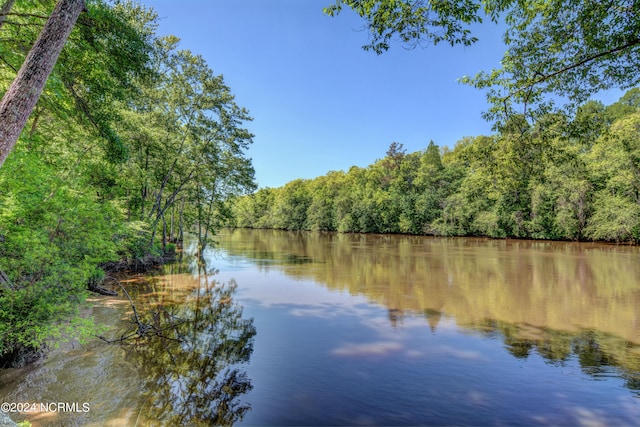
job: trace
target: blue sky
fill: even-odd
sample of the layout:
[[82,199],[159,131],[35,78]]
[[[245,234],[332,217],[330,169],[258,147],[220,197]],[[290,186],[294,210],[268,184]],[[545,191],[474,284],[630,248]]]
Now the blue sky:
[[[389,52],[379,56],[360,47],[368,41],[368,33],[362,30],[364,22],[349,9],[333,19],[322,13],[322,9],[333,0],[140,0],[160,15],[159,35],[172,34],[181,39],[180,48],[202,55],[216,74],[222,74],[240,106],[247,108],[255,119],[246,126],[256,136],[248,155],[253,161],[259,187],[277,187],[297,178],[312,178],[334,170],[346,170],[353,165],[365,166],[384,156],[391,142],[401,142],[408,152],[422,150],[432,140],[440,146],[453,147],[461,137],[491,134],[491,125],[480,117],[487,106],[484,92],[456,83],[459,77],[498,67],[505,49],[501,41],[501,30],[489,22],[475,28],[474,34],[481,40],[471,47],[431,46],[408,51],[396,42]],[[600,97],[606,105],[618,99],[622,92],[613,91]]]

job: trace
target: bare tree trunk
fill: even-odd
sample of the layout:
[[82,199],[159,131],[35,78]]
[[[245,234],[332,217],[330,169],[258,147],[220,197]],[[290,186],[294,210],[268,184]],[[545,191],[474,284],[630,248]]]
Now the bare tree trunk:
[[16,77],[0,102],[0,166],[2,165],[15,145],[22,130],[37,101],[68,37],[80,14],[85,8],[85,0],[60,0],[57,4],[47,21],[37,40],[27,56]]
[[175,208],[175,204],[173,204],[171,210],[170,226],[169,237],[169,241],[175,243],[174,236],[174,224]]
[[166,217],[164,214],[162,218],[163,226],[162,246],[163,255],[166,251],[167,235],[167,224]]
[[179,214],[179,229],[178,242],[179,240],[181,246],[184,247],[184,240],[183,219],[183,213],[185,202],[183,201],[180,207]]

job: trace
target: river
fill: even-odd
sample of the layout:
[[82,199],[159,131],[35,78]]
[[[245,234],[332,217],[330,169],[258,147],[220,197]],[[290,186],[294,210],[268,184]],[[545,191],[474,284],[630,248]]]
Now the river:
[[[296,232],[257,230],[223,230],[217,238],[219,244],[205,253],[205,266],[188,257],[151,277],[131,277],[123,281],[136,306],[142,324],[148,327],[145,338],[130,337],[121,344],[108,344],[100,340],[64,345],[44,360],[26,368],[0,371],[0,396],[4,402],[61,402],[68,405],[12,415],[15,420],[29,419],[34,426],[227,425],[633,425],[640,420],[640,247],[587,243]],[[122,296],[93,298],[92,318],[106,327],[103,336],[114,340],[135,330],[130,302]]]

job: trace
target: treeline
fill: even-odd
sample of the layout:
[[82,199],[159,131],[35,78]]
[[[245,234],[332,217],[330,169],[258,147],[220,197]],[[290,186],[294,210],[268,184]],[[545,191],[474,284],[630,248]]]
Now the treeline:
[[234,205],[234,226],[296,230],[333,230],[341,232],[382,233],[402,233],[449,236],[478,236],[573,240],[640,241],[640,89],[631,89],[618,102],[606,107],[601,102],[591,101],[580,107],[573,118],[561,113],[548,114],[531,126],[520,117],[513,117],[496,135],[463,138],[452,150],[440,149],[432,142],[422,151],[407,154],[400,143],[392,143],[385,157],[365,168],[353,167],[347,172],[335,172],[310,180],[295,180],[279,188],[263,188],[251,195],[238,198]]
[[[213,229],[228,216],[227,196],[254,190],[253,169],[244,152],[253,138],[243,124],[251,119],[246,110],[238,106],[222,77],[214,74],[203,58],[186,50],[178,50],[178,38],[157,36],[157,16],[153,10],[132,1],[108,2],[97,0],[87,3],[87,10],[82,13],[16,146],[0,169],[0,367],[25,363],[50,339],[63,336],[68,338],[94,333],[93,324],[76,316],[90,286],[103,282],[106,267],[144,266],[175,250],[175,244],[185,230],[195,230],[201,247],[205,246]],[[0,90],[6,92],[54,6],[54,0],[32,2],[6,2],[0,22]]]

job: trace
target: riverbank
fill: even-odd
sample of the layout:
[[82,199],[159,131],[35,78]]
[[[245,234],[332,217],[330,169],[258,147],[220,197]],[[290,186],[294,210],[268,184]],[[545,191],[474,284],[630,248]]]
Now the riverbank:
[[305,229],[295,229],[264,227],[252,227],[248,226],[244,227],[230,225],[226,227],[229,230],[249,230],[264,231],[287,232],[320,233],[331,233],[347,235],[394,236],[462,239],[486,239],[500,241],[546,242],[569,243],[578,243],[621,246],[640,246],[640,240],[613,241],[604,239],[591,239],[585,238],[580,239],[535,237],[501,236],[496,236],[477,234],[467,234],[453,235],[428,233],[386,232],[369,231],[371,232],[359,231],[341,231],[334,229],[323,229],[319,230]]
[[[69,343],[51,351],[47,358],[24,368],[0,371],[0,395],[11,401],[34,401],[74,403],[81,409],[86,404],[89,410],[51,413],[28,413],[15,415],[17,420],[28,420],[36,427],[66,427],[70,425],[201,425],[228,425],[213,410],[219,406],[212,403],[218,400],[233,399],[229,396],[249,387],[243,378],[230,368],[235,358],[243,358],[251,352],[247,347],[254,332],[250,323],[241,318],[241,311],[232,301],[233,287],[216,285],[206,286],[206,279],[193,273],[194,263],[179,261],[148,274],[137,273],[119,279],[128,294],[115,297],[95,296],[89,299],[92,308],[85,313],[106,328],[101,333],[110,343],[96,337],[81,345]],[[183,386],[197,391],[198,400],[183,403],[180,396],[173,396],[172,391]],[[138,330],[132,311],[131,300],[135,305],[141,323],[151,328],[142,336],[137,334]],[[220,416],[245,412],[244,406],[230,405],[229,411],[221,411]],[[179,420],[188,411],[191,417],[200,417],[193,423]],[[128,339],[119,340],[124,336],[132,336]],[[177,388],[174,379],[181,384]]]
[[[109,345],[94,336],[82,344],[73,341],[61,342],[57,348],[52,348],[45,357],[25,367],[0,370],[0,396],[7,402],[45,402],[62,403],[71,409],[62,411],[54,410],[11,414],[16,422],[29,421],[33,427],[60,427],[88,425],[96,426],[113,425],[134,425],[136,413],[133,409],[125,413],[127,405],[140,399],[140,374],[136,366],[129,362],[126,348],[117,344]],[[82,312],[83,318],[91,318],[94,323],[101,326],[105,335],[116,336],[129,326],[130,303],[123,296],[113,297],[95,295],[88,298],[89,308]]]
[[[23,367],[40,360],[48,354],[50,344],[57,346],[59,341],[68,337],[72,339],[84,337],[91,335],[93,327],[79,311],[82,301],[94,294],[106,296],[117,296],[121,291],[117,280],[129,274],[138,274],[152,271],[167,263],[174,261],[179,250],[175,244],[167,244],[165,252],[161,255],[148,255],[139,258],[123,259],[113,262],[102,263],[93,269],[94,273],[89,278],[85,286],[87,290],[83,289],[78,282],[76,292],[68,298],[76,301],[75,306],[67,301],[63,302],[67,307],[67,317],[58,316],[58,320],[48,327],[54,331],[37,345],[29,345],[18,342],[0,355],[0,369]],[[9,287],[10,292],[18,294],[25,289],[20,288],[14,289],[3,272],[5,285]],[[74,324],[75,332],[69,325]],[[50,335],[55,337],[51,343]],[[43,293],[48,292],[44,288]]]

